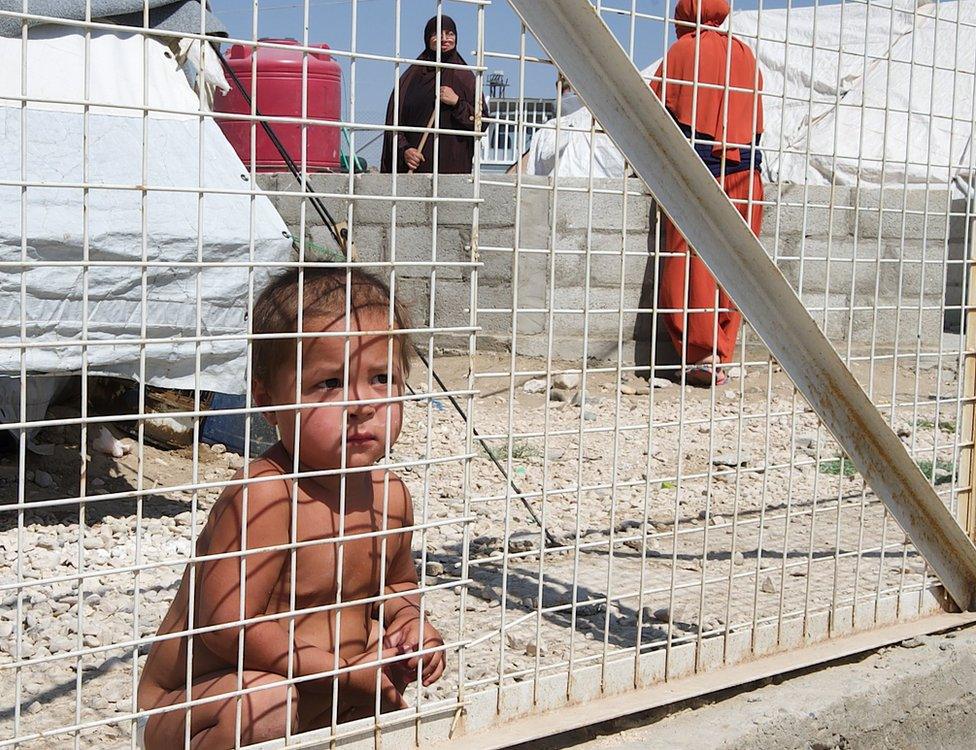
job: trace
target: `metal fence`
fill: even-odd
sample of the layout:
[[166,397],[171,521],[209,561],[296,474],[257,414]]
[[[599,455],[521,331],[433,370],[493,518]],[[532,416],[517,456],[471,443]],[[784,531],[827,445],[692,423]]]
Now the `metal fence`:
[[[780,8],[735,2],[726,25],[675,22],[673,4],[638,2],[310,0],[293,5],[147,6],[134,17],[108,2],[52,19],[26,4],[0,2],[0,68],[0,133],[0,583],[0,747],[436,745],[499,747],[968,621],[973,599],[973,354],[971,254],[976,2],[853,2]],[[730,29],[756,57],[763,81],[762,191],[739,202],[765,211],[757,240],[646,84],[678,81],[657,65],[681,28],[699,56],[710,28]],[[693,388],[694,356],[668,338],[668,326],[702,312],[714,320],[740,309],[746,317],[720,386]],[[662,304],[663,266],[679,257],[668,215],[736,302],[695,307]],[[355,173],[356,146],[394,128],[377,116],[387,106],[400,123],[391,152],[430,149],[418,173]],[[461,64],[442,51],[409,73],[427,16],[455,18]],[[534,131],[552,136],[551,175],[481,169],[516,162]],[[450,101],[430,118],[408,95],[418,85],[472,93],[470,121]],[[486,70],[505,70],[516,94],[481,111]],[[589,108],[535,106],[552,95],[557,66]],[[275,298],[255,307],[269,283],[288,277]],[[454,148],[474,154],[471,172],[460,169]],[[754,96],[755,84],[711,88]],[[224,90],[249,92],[232,108]]]
[[481,168],[501,167],[510,168],[529,147],[537,127],[551,120],[555,113],[554,101],[548,99],[526,100],[515,100],[501,98],[488,101],[489,110],[485,115],[492,120],[481,143]]

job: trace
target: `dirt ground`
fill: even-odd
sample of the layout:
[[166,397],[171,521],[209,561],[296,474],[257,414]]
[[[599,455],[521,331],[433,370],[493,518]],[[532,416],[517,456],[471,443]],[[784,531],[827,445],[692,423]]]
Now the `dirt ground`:
[[[414,538],[415,557],[426,586],[425,608],[450,645],[448,673],[431,689],[410,688],[409,703],[454,696],[460,679],[474,689],[500,681],[522,681],[576,664],[594,663],[637,648],[645,650],[791,619],[926,585],[925,565],[877,500],[840,458],[840,452],[776,365],[759,359],[721,389],[701,390],[609,372],[585,373],[585,388],[567,371],[558,393],[526,393],[526,384],[545,362],[519,358],[512,378],[508,355],[484,353],[474,363],[473,395],[457,397],[489,447],[480,444],[447,398],[430,388],[424,368],[415,369],[410,384],[433,395],[407,405],[403,433],[392,452],[393,462],[423,462],[400,470],[414,497],[416,521],[428,527]],[[202,445],[171,450],[138,445],[109,423],[132,451],[118,459],[88,449],[85,473],[88,501],[48,507],[37,503],[78,496],[82,438],[76,426],[45,428],[36,439],[48,455],[28,454],[23,479],[16,454],[0,458],[0,499],[16,504],[22,486],[30,508],[0,512],[0,742],[55,728],[94,724],[77,732],[25,741],[23,747],[101,747],[129,747],[138,671],[148,649],[136,641],[155,632],[176,588],[192,543],[221,487],[244,461],[235,453]],[[957,457],[957,380],[953,362],[892,370],[891,359],[852,368],[920,463],[950,498]],[[468,390],[468,357],[443,356],[434,365],[451,390]],[[52,406],[50,418],[77,416],[78,403]],[[80,648],[106,648],[88,656],[58,656]],[[490,458],[489,450],[511,476],[511,486]],[[110,497],[144,489],[137,497]],[[137,572],[113,570],[146,564]]]

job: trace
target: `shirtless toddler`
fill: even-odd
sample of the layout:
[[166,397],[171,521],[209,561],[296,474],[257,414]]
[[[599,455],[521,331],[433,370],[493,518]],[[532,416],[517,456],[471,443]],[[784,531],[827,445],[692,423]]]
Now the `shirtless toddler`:
[[[389,400],[401,395],[410,365],[403,311],[394,304],[394,331],[389,328],[391,301],[387,286],[371,275],[351,270],[349,335],[302,338],[301,379],[295,373],[299,291],[297,270],[276,278],[261,295],[252,314],[254,334],[292,333],[291,337],[254,339],[252,398],[278,430],[280,442],[238,474],[252,481],[227,487],[214,506],[195,547],[199,562],[188,565],[176,596],[159,629],[159,635],[194,629],[208,629],[193,636],[158,640],[152,646],[138,687],[141,711],[187,703],[187,651],[191,648],[191,700],[214,699],[185,708],[151,714],[143,730],[146,749],[188,747],[201,750],[234,747],[239,727],[242,746],[331,724],[334,715],[339,722],[405,707],[403,690],[418,678],[428,686],[444,673],[444,651],[415,655],[416,651],[442,648],[441,634],[421,615],[416,571],[411,550],[412,505],[408,489],[393,472],[372,468],[396,441],[402,425],[402,402]],[[347,270],[314,268],[304,270],[303,332],[346,332]],[[344,495],[339,472],[301,478],[294,487],[296,446],[300,473],[340,469],[345,463]],[[311,406],[297,410],[272,408],[298,402]],[[240,696],[218,696],[259,687]],[[281,613],[243,626],[238,623]],[[385,528],[393,533],[367,536]]]

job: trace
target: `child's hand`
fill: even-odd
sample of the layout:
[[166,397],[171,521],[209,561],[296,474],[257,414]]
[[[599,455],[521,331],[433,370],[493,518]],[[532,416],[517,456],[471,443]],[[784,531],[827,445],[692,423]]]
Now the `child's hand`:
[[[444,645],[443,639],[435,627],[425,617],[423,638],[421,638],[419,613],[411,609],[408,614],[394,619],[389,625],[384,638],[384,647],[388,649],[396,649],[399,654],[414,652],[423,649],[437,648]],[[423,662],[422,683],[426,687],[437,681],[443,674],[445,667],[445,659],[443,650],[429,654],[410,658],[400,663],[403,667],[397,670],[399,676],[408,684],[416,680],[417,664]]]
[[[400,664],[376,666],[377,657],[376,650],[372,650],[345,661],[345,666],[358,666],[360,667],[344,674],[344,679],[340,684],[340,691],[345,691],[345,699],[350,703],[361,703],[377,694],[376,675],[380,671],[379,684],[379,691],[381,702],[381,711],[395,710],[408,707],[401,693],[389,676],[388,671]],[[380,660],[394,657],[404,652],[394,647],[384,649],[379,656]],[[373,663],[374,666],[364,666]]]

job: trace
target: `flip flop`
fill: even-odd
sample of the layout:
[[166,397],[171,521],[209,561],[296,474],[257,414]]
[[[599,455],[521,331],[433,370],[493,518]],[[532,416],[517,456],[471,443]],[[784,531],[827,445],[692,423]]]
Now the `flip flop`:
[[726,374],[720,367],[716,367],[708,363],[701,363],[688,368],[685,373],[686,382],[692,386],[704,388],[724,385],[728,378]]

